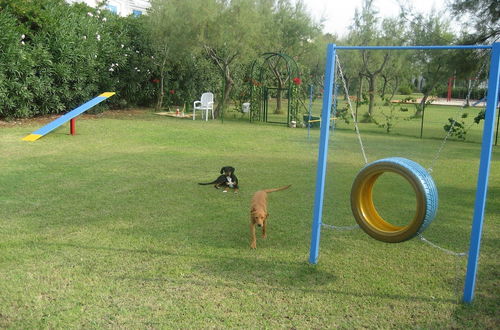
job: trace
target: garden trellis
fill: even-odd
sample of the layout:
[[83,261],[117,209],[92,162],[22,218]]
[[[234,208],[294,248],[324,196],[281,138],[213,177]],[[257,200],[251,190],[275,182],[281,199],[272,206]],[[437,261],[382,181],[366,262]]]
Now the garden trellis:
[[[289,125],[292,120],[297,120],[298,110],[298,104],[297,102],[299,97],[297,89],[301,82],[299,75],[299,69],[295,60],[286,54],[273,52],[268,52],[263,54],[252,63],[249,82],[250,84],[250,121],[259,121],[285,124]],[[285,92],[285,96],[287,100],[287,113],[286,122],[276,121],[269,120],[269,98],[272,93],[280,93]],[[282,70],[282,85],[278,86],[274,86],[273,80],[268,77],[272,61],[275,61],[275,70],[279,71]]]
[[[490,66],[488,85],[488,92],[480,158],[471,233],[469,247],[469,252],[463,297],[463,301],[469,303],[473,300],[475,287],[485,209],[492,150],[495,117],[499,94],[500,64],[500,43],[495,43],[491,45],[459,46],[338,46],[330,43],[327,48],[327,61],[326,65],[322,111],[322,118],[329,118],[332,102],[332,95],[336,68],[335,59],[337,50],[438,50],[461,49],[491,49]],[[327,158],[328,154],[329,125],[321,125],[316,180],[315,196],[314,200],[312,232],[309,262],[315,265],[318,261],[325,185]]]

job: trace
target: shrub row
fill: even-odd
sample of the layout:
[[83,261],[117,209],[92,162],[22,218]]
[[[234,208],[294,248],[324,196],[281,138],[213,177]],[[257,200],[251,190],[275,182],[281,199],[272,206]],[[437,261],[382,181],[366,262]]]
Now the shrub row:
[[154,69],[153,52],[141,17],[120,17],[108,11],[91,8],[83,4],[70,5],[61,0],[0,0],[0,71],[0,117],[5,118],[25,117],[64,112],[105,91],[116,91],[118,97],[111,98],[108,104],[112,106],[141,105],[149,105],[154,101],[157,88]]

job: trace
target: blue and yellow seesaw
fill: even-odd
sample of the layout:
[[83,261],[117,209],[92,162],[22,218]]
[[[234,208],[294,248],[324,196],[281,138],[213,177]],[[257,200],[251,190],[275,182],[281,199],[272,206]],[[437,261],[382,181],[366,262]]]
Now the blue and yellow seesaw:
[[[69,121],[98,104],[115,94],[115,92],[106,92],[101,94],[93,99],[83,104],[60,117],[39,129],[28,135],[21,139],[23,140],[32,142],[37,140],[68,121]],[[72,122],[72,133],[74,128],[74,122]]]

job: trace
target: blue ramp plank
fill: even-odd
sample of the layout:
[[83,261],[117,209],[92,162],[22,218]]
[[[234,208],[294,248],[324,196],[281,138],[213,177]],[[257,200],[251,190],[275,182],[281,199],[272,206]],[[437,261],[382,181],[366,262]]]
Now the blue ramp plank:
[[115,92],[106,92],[101,94],[93,99],[83,104],[44,126],[23,138],[22,140],[27,141],[35,141],[42,137],[63,124],[79,115],[105,100],[115,94]]

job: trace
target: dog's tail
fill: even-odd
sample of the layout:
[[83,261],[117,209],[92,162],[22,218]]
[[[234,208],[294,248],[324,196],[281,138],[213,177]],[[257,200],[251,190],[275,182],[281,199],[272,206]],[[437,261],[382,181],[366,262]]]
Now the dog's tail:
[[286,185],[288,186],[284,186],[279,188],[269,189],[268,189],[263,190],[267,193],[283,190],[287,189],[292,186],[290,185]]
[[218,182],[219,181],[215,180],[214,181],[207,183],[197,183],[200,185],[207,185],[214,184]]

